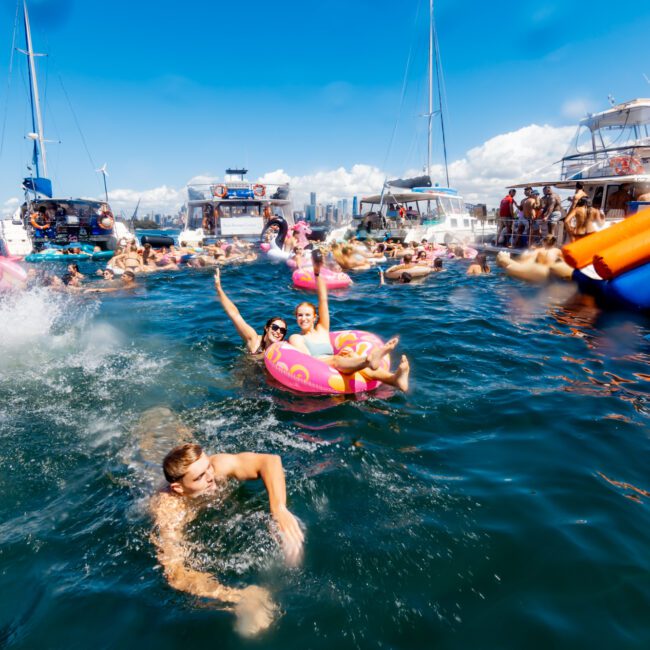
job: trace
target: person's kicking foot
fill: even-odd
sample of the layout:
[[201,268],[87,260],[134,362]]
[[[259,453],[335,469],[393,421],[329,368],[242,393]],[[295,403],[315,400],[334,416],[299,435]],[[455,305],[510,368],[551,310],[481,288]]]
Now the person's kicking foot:
[[385,356],[396,347],[399,341],[399,337],[394,337],[387,342],[382,346],[374,348],[367,354],[368,366],[373,370],[377,370],[380,366],[382,358]]
[[400,362],[397,369],[395,373],[395,387],[404,392],[408,391],[409,383],[410,365],[406,356],[402,355]]

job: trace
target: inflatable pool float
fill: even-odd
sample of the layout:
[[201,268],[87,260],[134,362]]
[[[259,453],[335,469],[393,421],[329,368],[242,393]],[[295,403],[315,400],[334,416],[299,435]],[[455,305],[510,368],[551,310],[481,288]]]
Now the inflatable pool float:
[[[342,272],[335,272],[325,267],[321,267],[320,275],[325,282],[327,288],[333,290],[346,288],[352,284],[351,278],[346,274]],[[292,275],[292,280],[295,287],[315,291],[316,289],[316,280],[312,267],[303,267],[294,271]]]
[[268,242],[264,242],[260,244],[260,248],[265,252],[270,259],[279,260],[285,260],[289,258],[291,253],[283,250],[284,242],[288,233],[288,225],[285,219],[279,217],[275,217],[268,220],[262,231],[260,236],[262,240],[270,227],[275,226],[278,228],[278,234]]
[[399,279],[402,273],[409,273],[413,279],[428,276],[432,271],[432,267],[428,266],[415,265],[414,267],[397,269],[394,266],[385,271],[385,276],[390,279]]
[[641,311],[650,311],[650,264],[645,264],[619,276],[611,280],[598,279],[595,272],[587,275],[586,268],[574,270],[572,278],[577,284],[582,293],[593,295],[602,307],[621,307]]
[[19,289],[24,288],[27,278],[27,274],[23,268],[19,266],[16,262],[8,258],[0,257],[0,291]]
[[[298,392],[328,394],[349,394],[373,390],[379,385],[379,381],[366,379],[360,372],[344,375],[321,360],[301,352],[287,342],[272,343],[265,353],[264,360],[267,369],[272,376],[285,387]],[[335,353],[347,347],[358,355],[364,355],[374,347],[381,345],[382,341],[376,335],[363,331],[348,330],[330,333],[330,340]],[[382,360],[382,368],[386,369],[390,368],[390,360],[387,354]]]
[[605,229],[588,235],[563,247],[562,251],[565,262],[573,268],[580,269],[593,263],[594,256],[601,255],[607,249],[650,230],[650,209],[646,209],[630,217]]
[[[99,261],[113,257],[114,251],[107,250],[95,252],[94,246],[86,243],[77,243],[64,246],[51,245],[36,253],[32,253],[24,257],[25,261],[32,263],[58,261],[67,262],[84,261],[88,260]],[[62,252],[74,248],[80,249],[81,252],[73,254]]]

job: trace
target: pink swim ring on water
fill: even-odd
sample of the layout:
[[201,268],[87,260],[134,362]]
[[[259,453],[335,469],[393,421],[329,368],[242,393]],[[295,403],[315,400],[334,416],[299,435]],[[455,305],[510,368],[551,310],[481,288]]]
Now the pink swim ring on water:
[[[332,290],[346,288],[352,284],[352,280],[347,274],[340,272],[335,272],[325,267],[321,267],[320,275],[325,282],[327,288]],[[316,281],[312,267],[303,267],[294,271],[292,275],[292,279],[294,286],[303,289],[316,291]]]
[[[267,370],[279,382],[291,390],[307,393],[334,394],[349,394],[373,390],[379,385],[380,381],[367,379],[359,372],[344,375],[321,360],[301,352],[287,342],[283,341],[272,345],[265,351],[264,360]],[[372,348],[382,345],[382,341],[372,333],[355,330],[347,330],[336,332],[330,332],[330,340],[335,354],[345,348],[361,356],[367,354]],[[390,366],[389,355],[383,357],[381,367],[388,370]]]
[[24,288],[27,278],[27,274],[25,270],[10,258],[0,257],[0,290],[7,290],[20,289]]

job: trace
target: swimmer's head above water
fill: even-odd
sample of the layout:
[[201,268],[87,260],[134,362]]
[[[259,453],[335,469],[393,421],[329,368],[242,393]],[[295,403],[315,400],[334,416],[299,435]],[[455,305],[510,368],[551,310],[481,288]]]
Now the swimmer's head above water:
[[181,496],[194,497],[215,491],[216,486],[213,468],[208,457],[203,451],[200,445],[192,443],[187,443],[176,447],[167,454],[163,461],[163,471],[171,491]]
[[283,341],[286,337],[287,331],[287,323],[280,317],[271,317],[266,323],[263,330],[262,341],[262,347],[265,349],[274,343]]
[[317,308],[311,302],[302,302],[296,307],[294,312],[298,326],[299,326],[302,332],[309,332],[316,324],[318,319]]

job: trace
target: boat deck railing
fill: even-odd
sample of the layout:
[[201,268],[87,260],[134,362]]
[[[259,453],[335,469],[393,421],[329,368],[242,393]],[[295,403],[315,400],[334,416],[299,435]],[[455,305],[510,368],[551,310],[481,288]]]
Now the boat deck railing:
[[589,178],[623,175],[636,175],[650,172],[650,142],[618,147],[610,147],[583,153],[579,153],[564,157],[562,161],[561,176],[563,180],[577,180]]

